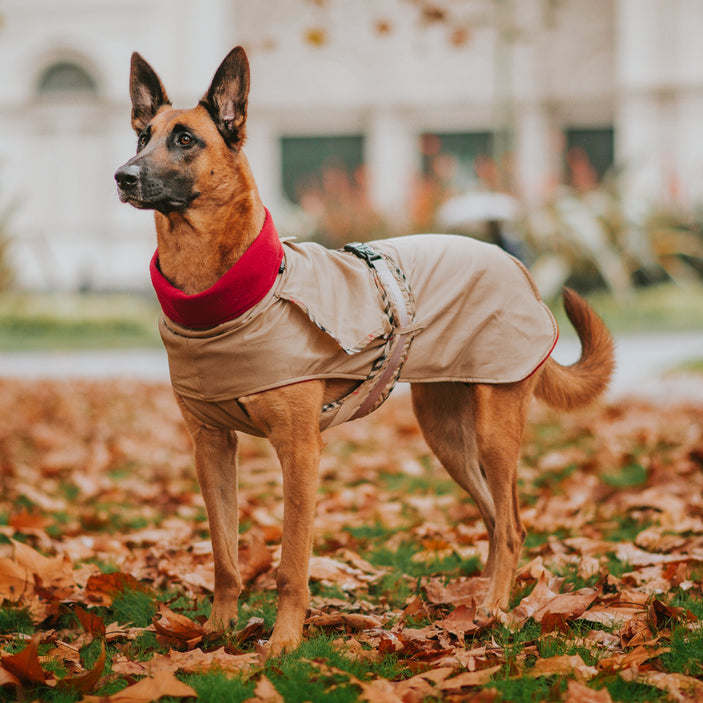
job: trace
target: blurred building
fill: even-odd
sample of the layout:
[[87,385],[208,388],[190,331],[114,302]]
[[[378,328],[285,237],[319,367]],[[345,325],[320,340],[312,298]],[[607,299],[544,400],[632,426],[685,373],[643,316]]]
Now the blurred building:
[[368,198],[367,206],[401,228],[419,202],[422,177],[446,178],[455,191],[491,186],[511,189],[524,203],[537,203],[569,178],[599,178],[615,162],[625,169],[628,193],[653,199],[703,200],[703,42],[703,0],[362,0],[199,0],[3,0],[0,4],[0,207],[12,210],[10,225],[18,284],[43,288],[147,288],[147,265],[155,243],[151,216],[118,203],[111,174],[134,152],[136,140],[129,127],[128,73],[130,52],[137,49],[158,71],[175,105],[189,107],[203,94],[219,62],[234,44],[244,44],[253,68],[247,151],[264,198],[284,234],[299,228],[298,205],[314,211],[316,192]]

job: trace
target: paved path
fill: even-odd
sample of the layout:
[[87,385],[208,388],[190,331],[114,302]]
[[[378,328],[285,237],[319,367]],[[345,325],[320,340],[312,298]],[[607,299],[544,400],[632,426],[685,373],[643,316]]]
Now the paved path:
[[[684,376],[669,378],[661,378],[665,372],[688,360],[703,359],[703,331],[662,335],[650,334],[621,336],[617,340],[617,369],[611,392],[614,397],[632,394],[655,398],[683,400],[690,399],[703,401],[703,378]],[[102,351],[96,352],[40,352],[0,353],[0,376],[31,378],[104,378],[115,377],[168,382],[168,368],[165,350],[149,350]],[[579,346],[576,339],[567,337],[559,341],[553,356],[562,363],[572,363],[579,355]]]

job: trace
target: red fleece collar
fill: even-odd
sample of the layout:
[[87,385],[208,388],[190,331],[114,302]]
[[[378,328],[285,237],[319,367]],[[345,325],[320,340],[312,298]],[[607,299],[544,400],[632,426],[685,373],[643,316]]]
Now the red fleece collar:
[[269,212],[267,210],[264,224],[260,233],[236,263],[210,289],[189,296],[174,286],[164,277],[159,268],[157,249],[151,261],[150,268],[152,283],[164,314],[171,320],[188,328],[197,329],[209,328],[236,318],[258,303],[272,287],[279,272],[283,254],[283,248]]

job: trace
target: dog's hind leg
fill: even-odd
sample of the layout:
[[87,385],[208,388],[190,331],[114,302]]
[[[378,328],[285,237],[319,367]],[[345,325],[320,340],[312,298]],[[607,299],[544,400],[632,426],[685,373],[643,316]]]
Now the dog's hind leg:
[[443,383],[412,384],[413,408],[426,442],[453,479],[470,494],[477,506],[487,529],[489,540],[489,555],[483,571],[483,576],[490,577],[493,573],[495,547],[493,538],[496,518],[496,512],[493,498],[481,465],[474,427],[474,410],[472,400],[473,388],[466,383]]
[[236,432],[205,426],[193,417],[179,398],[179,406],[194,443],[194,450],[196,473],[207,511],[212,543],[215,571],[215,585],[212,611],[205,627],[211,631],[222,631],[236,624],[237,604],[242,585],[238,564],[238,491],[236,454],[237,448]]
[[495,524],[491,546],[493,553],[491,577],[488,593],[482,605],[482,609],[493,613],[498,609],[507,609],[514,577],[525,536],[525,530],[521,521],[517,493],[517,465],[524,427],[535,382],[533,377],[517,383],[494,385],[478,384],[473,387],[472,399],[476,441],[481,467],[495,507]]

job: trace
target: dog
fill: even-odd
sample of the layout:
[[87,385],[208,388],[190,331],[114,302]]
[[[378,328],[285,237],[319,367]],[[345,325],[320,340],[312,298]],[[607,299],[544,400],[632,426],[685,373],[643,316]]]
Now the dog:
[[[557,338],[556,325],[523,266],[496,247],[449,235],[411,235],[332,252],[314,244],[280,243],[242,149],[246,134],[250,68],[244,50],[238,46],[225,57],[202,100],[193,109],[174,109],[157,74],[139,54],[132,54],[130,78],[131,124],[138,137],[137,153],[114,173],[121,201],[154,212],[158,248],[150,270],[164,313],[159,324],[166,344],[176,398],[193,441],[196,472],[208,512],[215,567],[215,588],[208,630],[223,631],[235,617],[242,585],[237,562],[237,430],[268,437],[282,468],[284,504],[281,562],[277,573],[278,613],[267,651],[274,656],[299,646],[309,600],[308,574],[323,428],[368,414],[382,403],[396,379],[410,380],[413,407],[425,440],[448,472],[474,499],[488,530],[489,552],[483,573],[490,585],[478,613],[487,618],[506,608],[525,535],[519,512],[516,484],[517,460],[531,397],[565,411],[592,402],[606,390],[614,368],[614,341],[600,318],[574,291],[564,290],[565,309],[582,342],[581,358],[570,366],[562,366],[549,357]],[[472,323],[461,305],[467,291],[472,294]],[[343,297],[352,300],[352,312],[340,312],[336,307]],[[313,348],[329,355],[321,361],[307,359]],[[324,302],[310,302],[315,288]],[[288,381],[282,369],[295,366]]]

